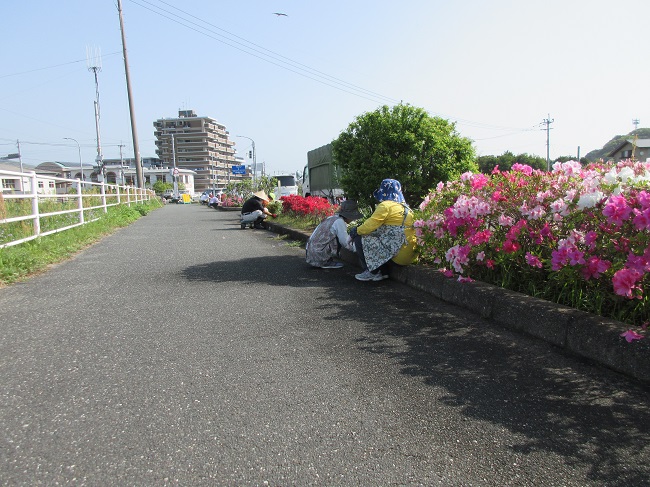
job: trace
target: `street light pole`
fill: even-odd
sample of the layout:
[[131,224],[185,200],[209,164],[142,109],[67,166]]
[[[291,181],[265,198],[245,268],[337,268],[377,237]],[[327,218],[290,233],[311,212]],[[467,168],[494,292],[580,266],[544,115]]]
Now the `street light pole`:
[[235,137],[245,138],[251,141],[252,145],[252,149],[253,169],[253,189],[255,189],[255,184],[257,167],[256,162],[256,156],[255,143],[253,139],[249,137],[240,135],[236,135]]
[[78,151],[80,167],[80,176],[82,183],[84,180],[83,166],[81,152],[79,143],[76,139],[68,137],[64,137],[65,140],[70,140],[74,141],[77,145],[78,147]]

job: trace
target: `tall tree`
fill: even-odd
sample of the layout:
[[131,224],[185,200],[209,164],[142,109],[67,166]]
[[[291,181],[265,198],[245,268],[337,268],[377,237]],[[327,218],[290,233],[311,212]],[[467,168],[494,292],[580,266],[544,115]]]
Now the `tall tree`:
[[341,168],[341,186],[348,197],[356,199],[362,204],[375,207],[372,193],[386,177],[400,180],[408,204],[419,204],[427,193],[441,181],[447,181],[458,177],[464,172],[478,170],[474,160],[475,153],[470,140],[457,134],[454,123],[445,119],[430,116],[424,109],[402,104],[391,107],[384,106],[372,112],[365,113],[357,117],[333,143],[334,162]]

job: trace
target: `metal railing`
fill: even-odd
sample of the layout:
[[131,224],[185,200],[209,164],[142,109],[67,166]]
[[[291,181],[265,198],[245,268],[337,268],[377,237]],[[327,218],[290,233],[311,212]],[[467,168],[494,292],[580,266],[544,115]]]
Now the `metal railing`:
[[[38,175],[34,172],[20,172],[0,170],[0,249],[29,241],[40,237],[70,229],[100,219],[99,212],[107,213],[109,207],[125,204],[129,206],[156,198],[155,193],[150,190],[122,185],[83,181],[79,179],[69,179],[50,176]],[[19,188],[5,188],[5,183],[10,181]],[[43,228],[43,221],[47,222],[47,228]]]

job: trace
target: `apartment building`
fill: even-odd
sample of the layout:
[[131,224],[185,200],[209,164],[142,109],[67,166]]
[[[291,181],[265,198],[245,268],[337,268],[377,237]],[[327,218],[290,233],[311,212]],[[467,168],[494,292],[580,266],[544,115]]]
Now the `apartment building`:
[[196,192],[200,192],[206,189],[224,188],[229,181],[240,180],[251,176],[232,174],[232,166],[236,164],[235,157],[234,142],[229,139],[229,134],[224,125],[209,117],[199,116],[192,110],[179,110],[177,118],[167,118],[159,119],[154,122],[156,142],[156,154],[165,166],[190,170],[195,173],[194,183]]

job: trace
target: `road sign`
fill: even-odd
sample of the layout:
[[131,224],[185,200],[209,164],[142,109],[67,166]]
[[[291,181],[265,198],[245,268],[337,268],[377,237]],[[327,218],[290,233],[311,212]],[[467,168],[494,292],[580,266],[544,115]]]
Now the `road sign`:
[[233,165],[232,168],[232,174],[243,175],[246,173],[245,169],[245,165]]
[[178,168],[174,168],[173,170],[173,174],[174,176],[178,176],[179,174],[179,170]]

